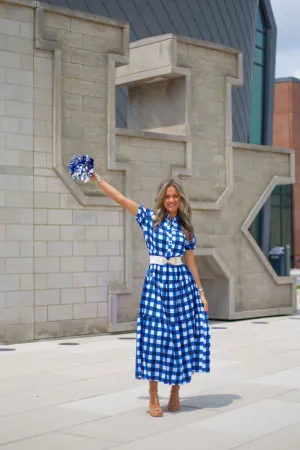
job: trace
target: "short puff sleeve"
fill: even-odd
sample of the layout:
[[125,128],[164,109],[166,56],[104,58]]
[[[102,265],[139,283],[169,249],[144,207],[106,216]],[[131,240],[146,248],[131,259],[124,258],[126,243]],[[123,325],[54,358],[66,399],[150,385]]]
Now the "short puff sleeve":
[[194,250],[196,247],[196,238],[194,234],[192,238],[190,241],[186,241],[185,246],[185,250]]
[[148,220],[150,210],[141,205],[139,205],[138,210],[136,217],[136,219],[141,228],[142,227],[145,225],[147,218]]

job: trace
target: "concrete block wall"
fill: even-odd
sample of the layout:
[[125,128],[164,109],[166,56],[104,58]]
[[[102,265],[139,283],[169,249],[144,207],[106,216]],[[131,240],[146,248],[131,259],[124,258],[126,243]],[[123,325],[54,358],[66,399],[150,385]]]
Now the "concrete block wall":
[[[126,24],[78,12],[60,9],[30,0],[0,0],[0,341],[10,342],[134,329],[142,285],[148,259],[142,235],[134,219],[90,185],[74,184],[65,168],[73,154],[87,153],[95,158],[96,169],[121,191],[143,205],[152,207],[157,184],[170,174],[181,177],[194,206],[194,222],[198,244],[196,259],[215,318],[235,319],[244,317],[291,312],[296,304],[292,279],[279,280],[247,233],[251,222],[275,185],[293,181],[293,156],[291,151],[233,144],[231,130],[231,85],[242,85],[242,58],[235,50],[168,35],[132,44],[129,55],[129,30]],[[129,85],[134,108],[143,108],[143,120],[139,120],[139,111],[131,116],[133,130],[115,129],[115,85]],[[164,91],[163,102],[152,102],[147,113],[147,99],[151,99],[151,89]],[[158,118],[174,107],[179,98],[183,109],[160,122]]]
[[[123,213],[119,207],[88,207],[80,204],[54,170],[53,153],[54,129],[53,112],[54,59],[52,50],[37,49],[34,37],[36,22],[36,2],[23,2],[24,6],[0,1],[0,245],[0,340],[8,342],[105,332],[108,327],[108,286],[124,284]],[[122,52],[122,28],[56,13],[50,10],[45,12],[44,34],[55,37],[62,51],[62,77],[61,84],[63,165],[75,154],[89,153],[94,156],[100,170],[106,167],[107,85],[107,51]],[[111,176],[113,183],[121,188],[122,175]]]

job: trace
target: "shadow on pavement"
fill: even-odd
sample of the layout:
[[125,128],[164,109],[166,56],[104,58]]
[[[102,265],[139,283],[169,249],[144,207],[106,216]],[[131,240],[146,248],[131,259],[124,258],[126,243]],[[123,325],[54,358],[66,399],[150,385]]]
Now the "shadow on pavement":
[[[239,400],[243,398],[238,395],[234,394],[215,394],[213,395],[201,395],[190,397],[182,397],[180,402],[182,408],[188,408],[185,410],[203,409],[207,408],[208,409],[215,409],[225,407],[231,405],[234,401]],[[165,397],[159,396],[160,400],[169,400]],[[139,399],[148,399],[148,397],[144,396],[140,396]]]

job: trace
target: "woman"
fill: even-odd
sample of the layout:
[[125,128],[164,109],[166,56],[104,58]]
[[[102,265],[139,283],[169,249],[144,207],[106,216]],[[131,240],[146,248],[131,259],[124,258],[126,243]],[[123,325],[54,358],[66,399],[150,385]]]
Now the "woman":
[[210,372],[210,338],[207,313],[208,306],[199,277],[193,252],[196,244],[191,218],[192,209],[188,199],[180,183],[173,179],[166,180],[159,186],[156,197],[154,210],[148,209],[125,197],[97,174],[93,174],[91,180],[96,181],[103,192],[136,217],[137,221],[142,229],[150,257],[150,264],[145,277],[137,323],[136,362],[136,378],[149,380],[149,391],[150,397],[149,414],[154,417],[161,417],[163,413],[158,396],[158,381],[171,385],[170,399],[168,405],[168,411],[178,411],[180,407],[179,392],[180,385],[191,381],[194,372]]

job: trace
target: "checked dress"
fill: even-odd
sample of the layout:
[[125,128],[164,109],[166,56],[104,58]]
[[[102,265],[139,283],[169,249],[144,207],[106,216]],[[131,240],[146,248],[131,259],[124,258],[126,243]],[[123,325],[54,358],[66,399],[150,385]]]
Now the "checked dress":
[[[136,378],[162,382],[171,385],[177,385],[190,382],[195,372],[210,372],[210,335],[207,315],[202,304],[198,289],[192,274],[186,265],[172,265],[168,263],[163,265],[155,264],[150,264],[146,274],[143,287],[137,324],[136,357]],[[154,211],[140,205],[136,218],[138,223],[142,229],[149,255],[161,256],[167,259],[183,256],[187,250],[195,250],[196,242],[195,236],[189,243],[180,227],[178,217],[168,217],[154,230],[153,225]]]

